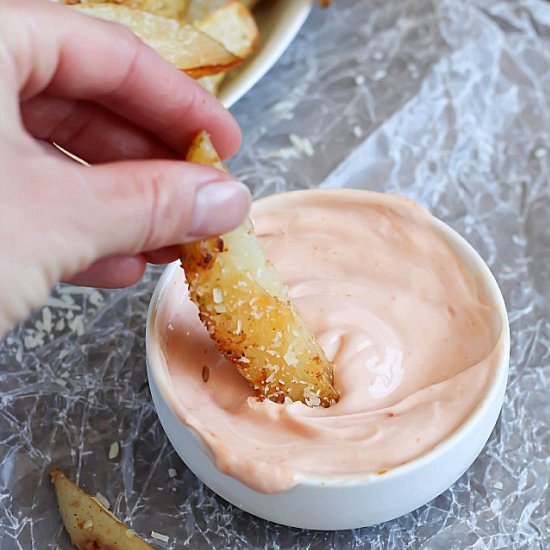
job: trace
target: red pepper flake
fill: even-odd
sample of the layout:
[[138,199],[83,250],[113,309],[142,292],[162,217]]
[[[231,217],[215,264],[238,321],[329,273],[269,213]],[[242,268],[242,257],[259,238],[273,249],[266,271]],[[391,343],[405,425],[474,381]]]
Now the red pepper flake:
[[210,370],[208,366],[203,366],[202,371],[202,378],[204,383],[207,383],[209,379],[210,375]]
[[382,475],[388,472],[388,470],[386,469],[381,469],[376,472],[378,475]]
[[387,415],[389,417],[393,417],[396,415],[392,412],[388,412]]

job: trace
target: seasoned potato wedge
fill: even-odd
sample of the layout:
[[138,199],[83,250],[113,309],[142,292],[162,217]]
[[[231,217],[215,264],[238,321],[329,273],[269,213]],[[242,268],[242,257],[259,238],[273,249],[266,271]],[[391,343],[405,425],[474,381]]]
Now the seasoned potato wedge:
[[204,18],[227,3],[228,0],[191,0],[189,4],[186,16],[186,20],[190,23],[193,23]]
[[201,20],[195,23],[195,27],[222,44],[227,50],[241,58],[245,58],[252,53],[257,43],[259,35],[259,31],[255,21],[251,13],[244,5],[239,2],[230,2]]
[[[186,17],[189,22],[194,22],[203,19],[223,6],[236,0],[190,0]],[[251,10],[260,0],[240,0],[239,3]]]
[[[282,403],[287,397],[294,401],[301,401],[310,406],[329,406],[337,401],[338,395],[333,386],[332,366],[288,297],[285,287],[274,267],[267,257],[254,233],[252,223],[248,220],[244,225],[222,236],[200,241],[182,246],[182,263],[189,288],[190,297],[198,307],[201,320],[222,353],[261,396]],[[187,155],[187,161],[221,167],[221,162],[208,136],[203,132],[196,137]]]
[[155,550],[144,541],[106,509],[98,503],[96,499],[87,494],[64,475],[62,471],[55,469],[50,472],[51,481],[54,486],[63,523],[75,547],[79,550],[107,550],[111,549],[124,550]]
[[[230,2],[196,23],[196,27],[224,45],[227,50],[243,59],[247,58],[254,50],[259,38],[259,32],[255,21],[248,9],[238,2]],[[225,77],[224,73],[205,77],[197,81],[212,94],[216,96]]]
[[143,11],[116,4],[87,3],[74,5],[73,8],[90,15],[120,23],[130,28],[135,34],[167,60],[194,78],[223,72],[239,64],[243,60],[230,52],[221,44],[191,25],[185,25],[174,19],[167,18]]
[[202,77],[197,80],[200,85],[213,95],[217,96],[219,92],[226,75],[226,73],[220,73],[215,75]]
[[[184,17],[186,13],[189,4],[189,0],[92,0],[93,3],[107,3],[123,5],[131,8],[143,10],[166,17],[180,19]],[[60,2],[68,5],[83,4],[90,3],[89,0],[59,0]]]

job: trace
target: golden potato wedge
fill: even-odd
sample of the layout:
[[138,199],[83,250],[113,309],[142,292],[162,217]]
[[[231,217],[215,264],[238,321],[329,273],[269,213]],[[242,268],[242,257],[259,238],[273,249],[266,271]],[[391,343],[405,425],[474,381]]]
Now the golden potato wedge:
[[228,3],[194,24],[196,28],[222,44],[227,50],[241,58],[245,58],[252,53],[257,43],[259,36],[259,31],[255,21],[249,10],[240,2],[235,1]]
[[[247,58],[254,50],[259,38],[259,31],[253,17],[248,9],[238,2],[230,2],[194,24],[197,28],[223,44],[226,49],[243,59]],[[217,95],[225,76],[224,72],[216,75],[201,78],[197,81],[213,95]]]
[[213,95],[217,96],[220,90],[222,84],[226,76],[226,73],[220,73],[215,75],[202,77],[197,80],[200,85]]
[[208,134],[203,131],[197,134],[191,144],[186,156],[187,161],[203,165],[212,166],[222,171],[227,172],[225,167],[211,141]]
[[[108,3],[122,5],[132,8],[146,11],[166,17],[180,19],[185,16],[189,2],[189,0],[92,0],[93,3]],[[59,0],[60,2],[69,5],[82,4],[91,3],[87,0]]]
[[191,0],[189,4],[186,16],[186,20],[191,24],[204,18],[227,3],[228,0]]
[[[233,0],[190,0],[186,17],[189,22],[195,22],[202,19]],[[249,9],[253,8],[260,0],[240,0],[240,3]]]
[[174,65],[194,78],[216,74],[227,70],[239,64],[243,60],[230,52],[221,44],[192,26],[183,24],[178,21],[121,5],[96,3],[87,3],[72,6],[72,8],[86,14],[123,24],[132,30],[137,36],[154,49],[163,57]]
[[[277,272],[267,257],[255,234],[250,220],[240,227],[222,236],[183,245],[181,258],[192,301],[198,306],[200,318],[221,352],[261,396],[280,403],[289,398],[294,401],[301,401],[310,406],[329,406],[337,401],[338,395],[333,386],[333,368],[287,295],[286,289]],[[221,162],[207,134],[203,132],[195,138],[187,156],[188,161],[220,167]]]
[[94,498],[86,493],[70,480],[66,476],[63,472],[54,468],[49,474],[56,493],[59,508],[64,525],[75,547],[79,550],[107,550],[111,549],[124,550],[155,550],[106,509]]

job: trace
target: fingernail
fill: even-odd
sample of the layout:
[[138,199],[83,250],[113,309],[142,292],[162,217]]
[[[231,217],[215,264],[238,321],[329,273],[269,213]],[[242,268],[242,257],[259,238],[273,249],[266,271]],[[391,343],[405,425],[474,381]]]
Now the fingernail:
[[247,187],[238,181],[223,181],[209,183],[199,187],[196,194],[194,211],[190,229],[190,237],[200,238],[220,234],[233,229],[243,222],[250,208],[251,196]]

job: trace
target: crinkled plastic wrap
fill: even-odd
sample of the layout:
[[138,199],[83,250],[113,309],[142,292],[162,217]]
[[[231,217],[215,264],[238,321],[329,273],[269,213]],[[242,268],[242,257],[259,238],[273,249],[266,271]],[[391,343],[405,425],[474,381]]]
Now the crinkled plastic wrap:
[[[404,517],[375,527],[334,533],[301,531],[278,526],[252,517],[219,499],[188,471],[171,448],[155,415],[146,381],[144,334],[147,304],[160,271],[152,270],[141,284],[126,291],[107,292],[67,287],[57,289],[47,306],[0,345],[0,546],[1,550],[68,548],[46,473],[53,464],[63,468],[94,495],[98,490],[107,497],[116,513],[147,538],[153,530],[170,536],[169,544],[156,543],[159,548],[405,548],[448,549],[549,548],[550,292],[550,3],[543,1],[338,0],[328,12],[315,11],[292,47],[262,82],[233,109],[244,129],[244,148],[231,164],[232,170],[253,188],[256,196],[302,188],[348,186],[402,193],[421,202],[465,236],[487,260],[502,287],[509,310],[512,335],[511,373],[502,416],[482,455],[452,488],[424,507]],[[110,461],[107,454],[112,441],[120,441],[120,454]]]

